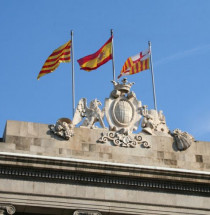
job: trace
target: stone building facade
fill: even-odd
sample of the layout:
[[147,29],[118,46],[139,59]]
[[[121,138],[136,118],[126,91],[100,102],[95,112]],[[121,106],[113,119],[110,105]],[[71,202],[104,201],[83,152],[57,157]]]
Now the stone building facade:
[[128,148],[113,146],[108,143],[97,143],[103,129],[93,130],[85,128],[76,128],[74,137],[69,140],[64,140],[53,134],[49,135],[49,125],[26,122],[8,121],[6,127],[3,140],[0,144],[0,198],[2,214],[14,214],[6,211],[6,207],[13,206],[16,210],[15,214],[73,214],[90,214],[178,214],[210,214],[210,186],[209,182],[210,174],[210,160],[209,156],[210,142],[195,142],[187,151],[176,151],[172,137],[151,137],[152,148]]
[[[0,142],[0,214],[31,215],[35,214],[60,215],[134,215],[138,214],[159,215],[167,214],[174,215],[180,214],[205,215],[210,214],[210,142],[194,141],[190,134],[177,130],[171,133],[165,123],[163,115],[154,111],[149,111],[137,101],[134,93],[130,92],[127,86],[116,84],[114,90],[106,101],[104,110],[97,109],[99,102],[95,100],[86,108],[84,99],[79,102],[73,121],[62,118],[54,125],[17,121],[7,121],[3,137]],[[133,133],[134,128],[139,124],[140,118],[138,114],[145,117],[142,119],[142,131],[138,133]],[[110,127],[106,128],[102,121],[105,113]],[[84,118],[83,124],[79,127],[74,126]],[[94,124],[98,121],[102,128],[96,128]],[[132,114],[125,112],[130,110]]]

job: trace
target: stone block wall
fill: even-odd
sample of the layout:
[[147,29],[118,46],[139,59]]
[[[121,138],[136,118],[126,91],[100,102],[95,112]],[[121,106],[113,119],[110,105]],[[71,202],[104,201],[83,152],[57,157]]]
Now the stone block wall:
[[0,145],[0,203],[14,205],[18,214],[24,213],[55,214],[59,215],[72,214],[77,210],[99,211],[102,215],[169,214],[209,214],[210,210],[210,179],[210,161],[208,153],[210,149],[210,142],[194,142],[190,148],[181,152],[176,149],[173,138],[164,136],[148,136],[147,139],[152,148],[145,148],[138,144],[135,148],[128,148],[113,146],[111,142],[101,143],[97,141],[106,129],[75,128],[75,135],[68,141],[56,136],[49,131],[48,125],[28,122],[8,121],[5,128],[5,132]]
[[173,138],[162,136],[148,136],[149,141],[153,147],[144,149],[141,145],[137,145],[136,148],[126,148],[117,146],[113,146],[110,142],[106,143],[101,143],[97,141],[101,136],[102,132],[107,132],[107,129],[97,129],[75,128],[75,135],[68,141],[57,136],[50,132],[47,124],[43,124],[17,121],[7,121],[3,138],[3,142],[0,142],[0,152],[7,152],[29,154],[57,157],[74,158],[117,163],[132,164],[150,166],[176,168],[192,170],[210,171],[210,155],[209,157],[210,146],[210,142],[195,142],[185,151],[177,151]]

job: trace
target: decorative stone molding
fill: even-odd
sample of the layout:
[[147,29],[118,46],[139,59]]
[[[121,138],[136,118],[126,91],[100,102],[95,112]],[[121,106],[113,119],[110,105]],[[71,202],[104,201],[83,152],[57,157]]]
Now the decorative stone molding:
[[12,205],[6,205],[0,204],[0,215],[2,214],[3,215],[8,215],[6,214],[10,215],[13,215],[16,211],[15,207]]
[[146,148],[151,148],[152,146],[150,145],[152,144],[146,141],[143,141],[142,144],[143,147]]
[[74,212],[73,215],[102,215],[100,212],[94,211],[78,210]]
[[[154,179],[154,177],[150,178],[133,177],[131,176],[129,177],[118,175],[90,173],[89,174],[80,172],[81,173],[66,171],[44,170],[39,169],[27,168],[23,168],[0,166],[0,174],[5,176],[9,178],[9,177],[14,178],[24,178],[28,180],[31,179],[35,180],[36,179],[47,181],[51,180],[54,181],[58,181],[62,183],[70,183],[68,182],[77,183],[83,183],[87,184],[88,183],[94,185],[98,184],[104,186],[108,186],[125,187],[133,189],[143,189],[168,191],[177,193],[193,193],[201,195],[205,195],[210,196],[210,184],[202,183],[198,182],[187,182],[179,181]],[[8,210],[11,214],[16,209],[12,209]]]
[[113,132],[111,131],[105,134],[103,132],[102,135],[100,139],[97,141],[103,143],[108,143],[106,142],[111,141],[113,145],[118,146],[125,147],[129,147],[133,148],[137,146],[139,144],[143,144],[141,145],[145,148],[149,148],[152,146],[147,141],[143,141],[141,135],[127,135],[123,133]]

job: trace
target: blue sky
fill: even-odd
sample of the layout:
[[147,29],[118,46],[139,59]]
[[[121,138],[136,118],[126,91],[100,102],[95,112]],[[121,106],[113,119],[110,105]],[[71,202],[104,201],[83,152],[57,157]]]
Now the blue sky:
[[[43,64],[52,51],[70,39],[70,31],[74,30],[75,83],[76,103],[83,97],[87,98],[89,103],[92,99],[97,98],[104,104],[104,98],[108,97],[113,87],[111,83],[112,77],[112,62],[110,61],[98,69],[89,73],[85,71],[81,71],[76,60],[98,50],[110,37],[110,29],[114,29],[114,50],[116,75],[118,75],[126,59],[130,56],[134,55],[148,47],[148,40],[152,41],[152,49],[158,109],[163,110],[169,130],[179,128],[192,134],[197,140],[210,141],[210,101],[209,97],[210,91],[210,12],[210,0],[178,0],[174,1],[160,0],[150,0],[146,1],[136,0],[108,0],[104,1],[92,0],[62,0],[58,1],[52,0],[0,0],[0,26],[1,30],[0,41],[1,76],[0,81],[1,102],[0,115],[0,133],[3,134],[6,120],[16,120],[52,124],[59,118],[64,117],[72,118],[71,66],[71,64],[61,64],[54,73],[44,76],[38,82],[36,78]],[[128,76],[128,80],[136,83],[133,87],[138,99],[152,110],[153,106],[151,72],[148,70],[136,75]]]

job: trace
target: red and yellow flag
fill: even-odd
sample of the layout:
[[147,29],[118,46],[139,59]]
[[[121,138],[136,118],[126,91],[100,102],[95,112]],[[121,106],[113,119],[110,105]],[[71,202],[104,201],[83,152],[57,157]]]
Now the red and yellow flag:
[[148,49],[136,55],[128,58],[124,64],[120,74],[118,77],[118,79],[122,76],[130,75],[138,73],[144,70],[146,70],[150,68],[150,50]]
[[110,39],[95,53],[84,57],[78,60],[77,60],[80,66],[80,69],[88,71],[91,71],[96,69],[107,62],[111,59],[112,59],[112,37],[110,37]]
[[60,63],[66,62],[70,62],[70,56],[71,44],[71,40],[69,41],[55,50],[53,52],[47,59],[44,64],[37,78],[39,81],[39,78],[47,74],[52,72],[58,67]]

